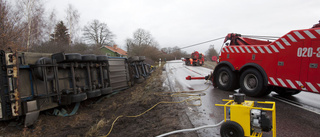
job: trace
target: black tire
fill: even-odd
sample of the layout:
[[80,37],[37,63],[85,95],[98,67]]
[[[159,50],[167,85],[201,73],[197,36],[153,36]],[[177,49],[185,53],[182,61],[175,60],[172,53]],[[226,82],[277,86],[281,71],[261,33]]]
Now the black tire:
[[255,97],[260,97],[267,94],[268,91],[266,86],[264,86],[264,82],[263,78],[261,74],[258,70],[250,68],[250,69],[245,70],[241,75],[240,78],[240,90],[245,94],[248,96]]
[[220,129],[220,133],[221,137],[244,137],[244,131],[242,127],[237,123],[233,121],[226,121],[228,122],[224,122],[221,127]]
[[132,56],[134,57],[130,57],[130,61],[132,62],[135,61],[139,61],[139,56]]
[[83,101],[87,99],[87,94],[85,93],[78,93],[80,94],[75,94],[61,95],[61,105],[69,105],[69,104]]
[[290,89],[286,89],[282,88],[284,89],[279,90],[281,89],[275,90],[275,91],[278,95],[286,97],[284,96],[290,96],[295,95],[301,92],[300,90]]
[[[52,66],[46,67],[45,68],[40,66],[36,68],[35,68],[34,72],[36,77],[41,80],[44,81],[43,70],[44,68],[46,71],[46,76],[48,81],[50,81],[54,79],[54,68]],[[48,65],[52,64],[52,60],[51,59],[46,57],[41,57],[43,58],[38,59],[35,64],[38,65]],[[43,62],[44,64],[41,63]]]
[[87,91],[86,94],[87,92],[87,96],[88,98],[92,98],[96,97],[101,96],[101,92],[100,89],[96,89],[98,90]]
[[97,56],[92,54],[87,54],[89,55],[82,55],[81,57],[83,62],[84,61],[97,61]]
[[112,87],[106,87],[108,88],[99,89],[101,90],[101,94],[104,95],[110,94],[114,91],[112,91]]
[[108,61],[108,57],[103,55],[99,55],[98,57],[97,55],[97,61]]
[[81,61],[82,59],[81,54],[77,53],[67,53],[69,54],[65,54],[66,60],[67,61]]
[[135,79],[135,83],[139,83],[138,84],[142,83],[145,79],[142,77],[138,78],[140,79]]
[[143,61],[147,58],[145,56],[139,56],[139,61]]
[[230,68],[226,67],[222,67],[218,69],[216,74],[217,76],[214,77],[214,80],[218,88],[222,90],[231,91],[235,89],[235,86],[237,82],[235,81],[237,81],[235,73],[233,71],[232,72]]
[[71,94],[69,95],[71,99],[71,103],[74,103],[83,101],[87,99],[87,94],[85,93],[81,93],[77,94]]

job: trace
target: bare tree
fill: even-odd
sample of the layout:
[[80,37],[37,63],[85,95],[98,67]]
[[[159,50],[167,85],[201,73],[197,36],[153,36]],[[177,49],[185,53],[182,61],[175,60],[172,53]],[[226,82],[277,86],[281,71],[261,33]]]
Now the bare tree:
[[113,33],[109,30],[106,23],[100,23],[99,20],[93,20],[92,22],[88,23],[88,25],[83,27],[83,35],[86,40],[87,40],[91,43],[93,43],[100,47],[106,44],[112,43],[113,41],[113,37],[114,37]]
[[133,37],[133,43],[138,46],[146,45],[151,46],[155,46],[159,45],[157,43],[152,36],[149,31],[147,31],[143,29],[140,28],[136,30],[133,35],[134,39]]
[[43,36],[42,34],[44,30],[43,28],[45,27],[44,18],[44,8],[43,4],[41,0],[17,0],[17,4],[16,4],[21,13],[25,14],[24,15],[23,17],[26,30],[25,36],[26,38],[27,52],[32,45],[32,44],[41,42],[43,40]]
[[156,48],[159,52],[158,48],[158,44],[154,39],[150,33],[150,32],[140,28],[133,33],[133,39],[128,39],[126,40],[128,55],[131,56],[144,56],[142,55],[146,54],[144,49],[152,49],[150,48],[145,48],[148,47],[156,47],[155,50]]
[[69,26],[69,30],[70,36],[69,45],[71,45],[72,41],[74,41],[76,39],[77,33],[79,29],[78,24],[80,16],[80,15],[77,9],[76,9],[72,6],[74,5],[68,4],[68,8],[66,10],[67,17],[66,17],[68,28]]
[[46,35],[46,39],[48,38],[50,41],[50,36],[52,32],[53,34],[54,30],[54,29],[57,23],[56,15],[56,11],[54,8],[50,13],[48,18],[46,28],[46,33],[45,31]]
[[0,1],[0,48],[2,49],[6,49],[10,47],[10,48],[14,49],[18,49],[22,50],[20,46],[19,48],[20,43],[18,42],[20,42],[19,38],[21,37],[21,33],[22,29],[20,19],[19,12],[12,9],[12,6],[5,1],[1,0]]

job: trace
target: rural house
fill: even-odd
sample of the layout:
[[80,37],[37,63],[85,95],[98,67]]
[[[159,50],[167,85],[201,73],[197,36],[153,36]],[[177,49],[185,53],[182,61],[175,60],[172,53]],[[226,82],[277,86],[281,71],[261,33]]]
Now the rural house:
[[127,57],[127,52],[123,50],[116,45],[112,45],[114,46],[103,46],[101,49],[102,52],[106,53],[107,56],[118,57]]

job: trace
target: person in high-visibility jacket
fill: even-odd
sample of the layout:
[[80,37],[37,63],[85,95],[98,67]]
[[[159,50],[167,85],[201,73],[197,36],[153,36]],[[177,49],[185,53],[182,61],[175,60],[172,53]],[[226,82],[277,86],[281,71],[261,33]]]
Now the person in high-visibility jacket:
[[190,58],[190,64],[193,65],[193,60],[194,59]]

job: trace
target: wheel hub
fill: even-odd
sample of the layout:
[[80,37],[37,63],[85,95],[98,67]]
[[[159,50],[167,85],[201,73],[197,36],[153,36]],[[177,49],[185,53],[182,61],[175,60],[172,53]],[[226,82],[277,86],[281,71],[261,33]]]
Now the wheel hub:
[[226,85],[227,84],[229,80],[229,76],[226,72],[222,72],[221,74],[220,72],[220,76],[219,81],[221,84],[222,85]]
[[252,74],[248,74],[244,79],[244,86],[249,90],[254,90],[258,85],[258,80],[256,76]]

